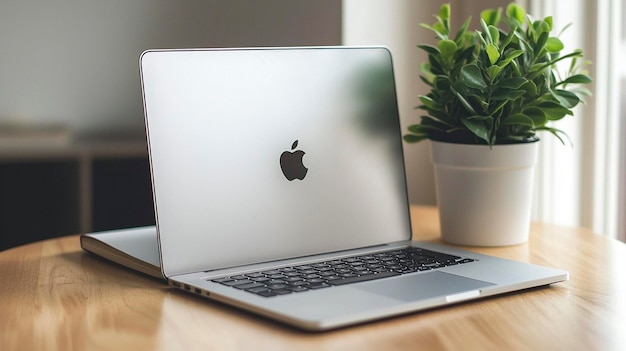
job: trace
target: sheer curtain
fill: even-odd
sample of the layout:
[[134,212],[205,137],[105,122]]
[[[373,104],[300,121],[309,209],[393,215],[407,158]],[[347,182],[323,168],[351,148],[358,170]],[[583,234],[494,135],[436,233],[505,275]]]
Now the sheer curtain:
[[555,27],[559,30],[569,24],[573,24],[561,35],[568,51],[581,47],[585,52],[585,57],[593,62],[587,67],[594,81],[591,87],[593,95],[584,106],[575,111],[574,118],[566,118],[558,123],[572,138],[573,146],[561,146],[557,141],[543,139],[536,185],[534,215],[536,219],[562,224],[588,227],[597,232],[624,239],[625,232],[620,232],[620,221],[624,224],[624,193],[623,182],[623,151],[623,126],[620,116],[620,74],[622,70],[620,60],[622,13],[621,8],[623,0],[555,0],[551,1],[527,0],[519,2],[526,6],[535,17],[553,16]]

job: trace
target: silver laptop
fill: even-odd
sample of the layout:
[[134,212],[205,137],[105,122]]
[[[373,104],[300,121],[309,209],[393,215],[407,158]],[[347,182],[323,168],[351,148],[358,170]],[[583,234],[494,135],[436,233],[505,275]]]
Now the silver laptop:
[[568,272],[480,255],[438,245],[412,242],[401,136],[391,56],[387,49],[378,47],[317,47],[313,48],[258,48],[236,49],[150,50],[141,55],[141,73],[162,273],[172,286],[308,330],[329,329],[566,280]]

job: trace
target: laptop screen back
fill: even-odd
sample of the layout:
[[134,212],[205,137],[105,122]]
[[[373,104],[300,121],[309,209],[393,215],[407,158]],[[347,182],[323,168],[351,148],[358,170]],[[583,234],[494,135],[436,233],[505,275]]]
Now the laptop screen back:
[[157,50],[145,52],[141,58],[142,85],[162,267],[167,276],[368,246],[409,239],[411,234],[399,121],[391,57],[385,48],[280,48],[213,50]]

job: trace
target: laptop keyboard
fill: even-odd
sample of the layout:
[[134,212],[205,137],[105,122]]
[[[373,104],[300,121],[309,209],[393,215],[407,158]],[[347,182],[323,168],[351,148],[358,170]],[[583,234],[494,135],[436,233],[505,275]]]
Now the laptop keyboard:
[[314,290],[396,276],[403,274],[429,270],[476,261],[475,260],[414,247],[409,247],[396,250],[372,254],[361,255],[352,257],[309,264],[299,265],[213,279],[210,281],[266,297],[270,297]]

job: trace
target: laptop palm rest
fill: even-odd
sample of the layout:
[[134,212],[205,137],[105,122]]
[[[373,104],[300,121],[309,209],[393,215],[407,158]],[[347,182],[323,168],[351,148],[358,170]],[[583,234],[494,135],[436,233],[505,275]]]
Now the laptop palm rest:
[[480,289],[495,285],[491,283],[459,276],[443,272],[437,271],[432,272],[402,276],[394,279],[386,279],[355,285],[354,288],[386,297],[406,301],[414,301],[445,296],[451,302],[458,301],[468,298],[480,296]]

